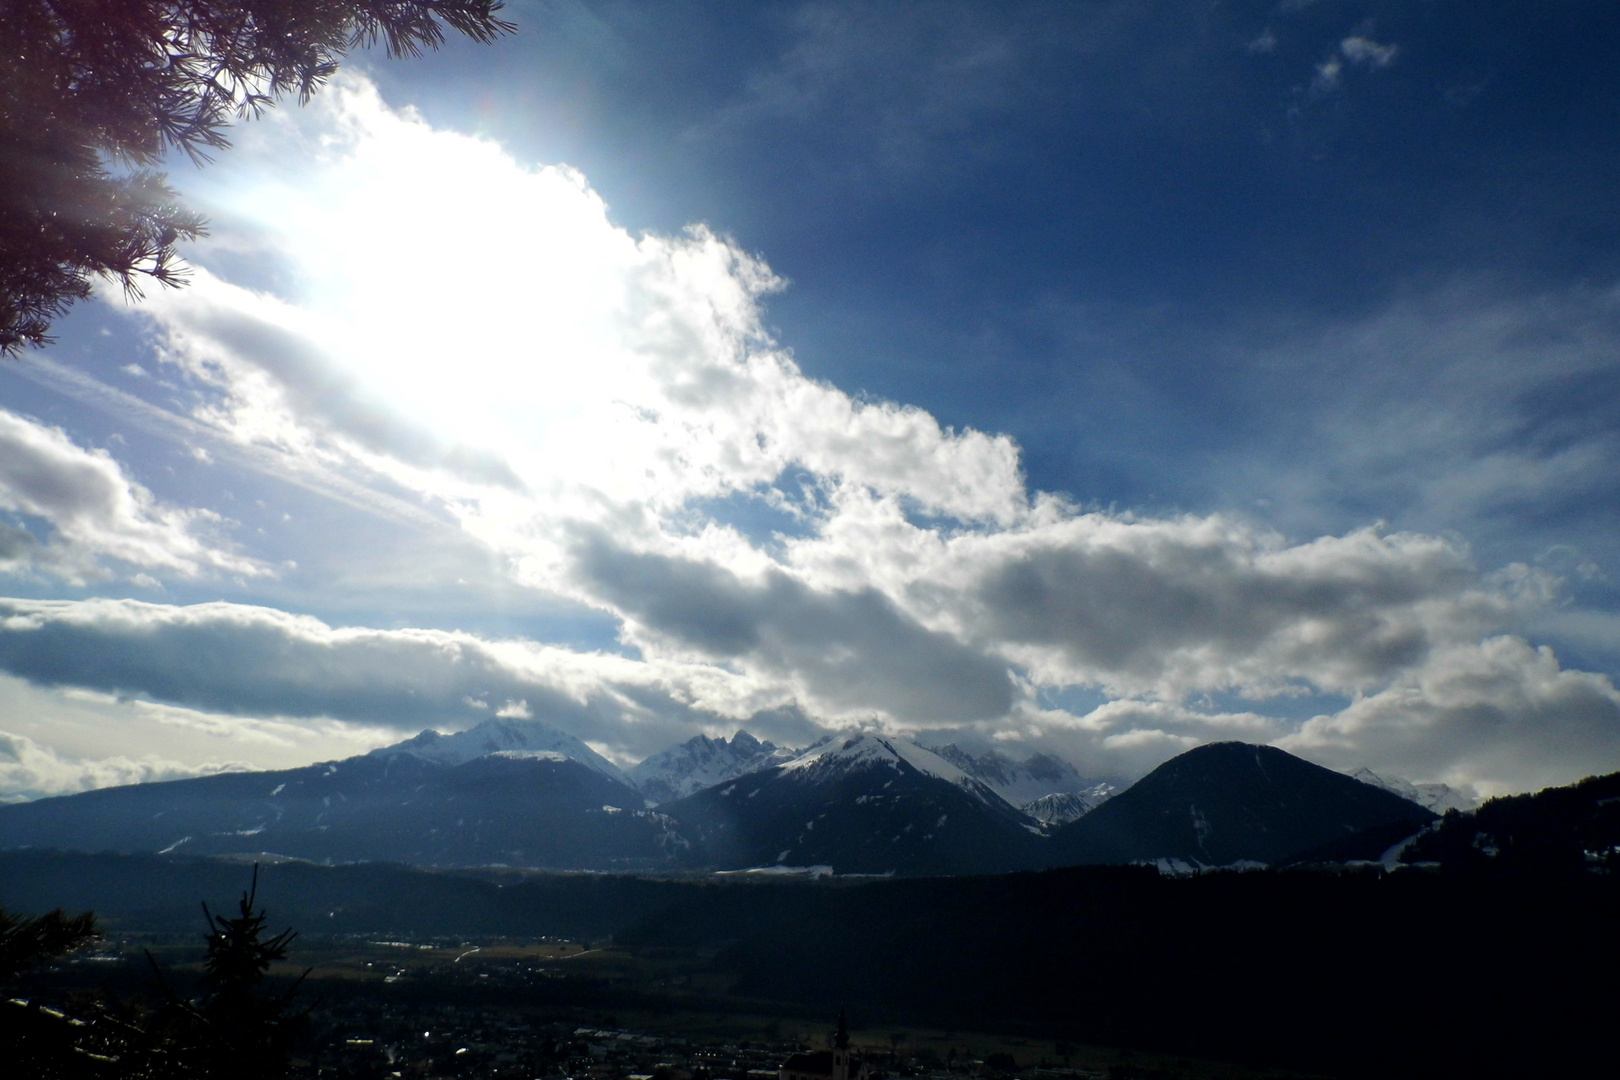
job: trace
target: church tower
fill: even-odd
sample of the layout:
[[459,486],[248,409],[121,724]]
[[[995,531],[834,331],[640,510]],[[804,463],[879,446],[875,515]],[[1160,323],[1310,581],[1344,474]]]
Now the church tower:
[[852,1056],[845,1011],[841,1005],[836,1032],[831,1036],[831,1048],[793,1053],[783,1062],[778,1071],[777,1080],[871,1080],[872,1072],[870,1064]]

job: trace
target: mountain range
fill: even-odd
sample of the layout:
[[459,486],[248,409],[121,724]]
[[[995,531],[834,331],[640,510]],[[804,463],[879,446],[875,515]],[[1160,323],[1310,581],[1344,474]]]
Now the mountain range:
[[1079,795],[1089,810],[1104,801],[1114,790],[1114,785],[1083,777],[1073,766],[1052,754],[1041,752],[1021,761],[994,750],[976,753],[953,744],[929,748],[936,755],[989,786],[1008,803],[1026,809],[1035,801],[1050,795]]
[[746,731],[738,730],[730,741],[701,735],[649,757],[628,771],[625,778],[638,789],[649,804],[656,805],[691,795],[702,789],[791,760],[797,752],[755,738]]
[[683,845],[664,816],[642,809],[639,794],[626,783],[556,751],[501,750],[463,761],[456,754],[375,753],[291,770],[225,774],[179,781],[115,787],[6,807],[0,822],[0,847],[46,847],[72,850],[198,854],[268,853],[320,862],[387,861],[433,866],[510,865],[557,868],[640,870],[667,867]]
[[1439,814],[1443,814],[1449,810],[1468,811],[1475,807],[1477,801],[1468,795],[1443,783],[1430,783],[1414,784],[1399,777],[1386,777],[1363,766],[1349,774],[1352,778],[1393,793]]
[[948,874],[1005,871],[1037,864],[1040,829],[984,782],[915,744],[866,732],[825,739],[791,761],[707,789],[662,807],[694,846],[694,857],[703,864],[720,866],[827,865],[846,873]]
[[623,772],[583,742],[540,720],[497,718],[450,736],[430,731],[359,757],[295,769],[133,785],[0,807],[0,847],[93,851],[276,855],[321,862],[391,861],[424,866],[508,865],[535,868],[675,872],[722,869],[827,867],[839,873],[923,875],[975,873],[1092,863],[1151,863],[1182,868],[1271,863],[1369,829],[1393,827],[1409,835],[1436,818],[1432,811],[1387,789],[1310,764],[1274,748],[1223,742],[1190,749],[1118,795],[1049,754],[1018,762],[996,752],[975,753],[950,744],[932,749],[872,731],[829,736],[799,752],[739,732],[729,740],[698,736]]

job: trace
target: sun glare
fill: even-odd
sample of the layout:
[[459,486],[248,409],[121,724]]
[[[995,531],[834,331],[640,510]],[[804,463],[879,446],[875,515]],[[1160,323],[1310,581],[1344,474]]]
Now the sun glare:
[[[570,477],[588,471],[595,486],[621,487],[603,472],[631,440],[638,413],[658,407],[653,375],[661,342],[646,318],[649,294],[669,286],[669,250],[656,242],[640,242],[609,221],[605,204],[579,173],[560,165],[525,168],[491,142],[432,129],[411,113],[390,111],[368,85],[346,78],[309,111],[285,110],[240,156],[219,196],[235,218],[250,222],[297,266],[293,295],[282,298],[299,307],[318,331],[320,348],[366,399],[429,430],[447,445],[491,450],[523,469],[530,482],[554,480],[564,457]],[[325,123],[343,135],[315,138],[300,130]],[[289,143],[305,153],[299,162],[281,156]]]

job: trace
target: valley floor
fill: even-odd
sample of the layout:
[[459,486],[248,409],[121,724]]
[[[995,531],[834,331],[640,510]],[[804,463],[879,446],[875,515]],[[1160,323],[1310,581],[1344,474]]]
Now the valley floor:
[[[819,1011],[734,997],[704,963],[556,939],[411,940],[336,937],[303,943],[272,975],[287,980],[308,969],[304,996],[318,1003],[293,1078],[467,1080],[776,1080],[778,1065],[792,1052],[825,1046],[836,1002]],[[851,1030],[855,1051],[872,1063],[879,1077],[929,1080],[1292,1080],[1302,1074],[1012,1033],[873,1024]],[[148,990],[147,951],[181,983],[196,973],[197,943],[172,935],[120,935],[97,950],[30,979],[27,991],[47,998],[100,986],[123,996]]]

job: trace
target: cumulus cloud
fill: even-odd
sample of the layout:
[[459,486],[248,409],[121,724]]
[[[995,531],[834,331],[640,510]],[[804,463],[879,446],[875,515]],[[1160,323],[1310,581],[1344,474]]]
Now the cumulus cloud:
[[1398,46],[1382,44],[1366,36],[1354,35],[1342,39],[1336,52],[1317,64],[1311,87],[1313,94],[1324,94],[1337,90],[1343,79],[1346,63],[1376,70],[1386,68],[1394,62],[1399,50]]
[[1315,717],[1280,745],[1347,767],[1364,762],[1393,771],[1403,769],[1461,787],[1471,785],[1485,794],[1536,788],[1614,769],[1620,761],[1620,694],[1605,675],[1562,669],[1550,648],[1536,648],[1517,636],[1503,635],[1473,646],[1457,645],[1439,651],[1424,665],[1377,693],[1361,698],[1337,715]]
[[773,568],[751,582],[711,563],[625,552],[601,538],[585,552],[580,562],[590,586],[630,620],[633,639],[712,661],[739,664],[794,689],[794,698],[828,717],[875,711],[908,721],[966,722],[1005,716],[1014,699],[1006,665],[908,617],[887,597],[872,586],[853,591],[814,589],[789,573]]
[[[0,518],[0,571],[45,573],[75,583],[108,576],[102,560],[110,559],[137,567],[194,577],[208,570],[256,576],[265,572],[259,562],[236,554],[204,532],[220,520],[210,511],[174,508],[160,503],[148,490],[131,480],[108,452],[77,446],[65,432],[0,408],[0,511],[14,516],[11,524]],[[21,524],[30,519],[46,524],[44,539]]]
[[1287,721],[1250,712],[1198,711],[1179,703],[1121,699],[1104,703],[1079,716],[1061,709],[1044,709],[1031,702],[1021,703],[1010,723],[998,735],[1004,743],[1015,739],[1053,750],[1077,766],[1084,775],[1121,780],[1137,778],[1169,758],[1204,742],[1232,740],[1260,743],[1272,742],[1292,730]]
[[410,733],[425,727],[462,728],[489,715],[538,715],[618,754],[645,754],[661,748],[692,723],[736,722],[783,703],[783,697],[712,665],[650,664],[610,654],[580,652],[519,641],[491,641],[467,633],[332,627],[316,619],[267,608],[226,603],[175,606],[124,600],[48,601],[0,599],[0,670],[38,685],[78,688],[181,706],[188,711],[167,716],[171,724],[219,725],[221,716],[283,718],[254,728],[264,738],[286,730],[286,721],[340,721]]
[[[1083,511],[1064,498],[1026,489],[1016,445],[1005,436],[946,428],[922,409],[858,398],[806,376],[764,326],[763,299],[782,284],[762,260],[703,227],[670,237],[621,230],[578,172],[520,165],[491,143],[433,129],[412,113],[388,109],[366,82],[346,76],[316,103],[244,129],[239,150],[212,172],[212,200],[290,271],[283,296],[249,290],[201,269],[192,288],[152,297],[138,309],[158,330],[158,363],[200,396],[190,421],[243,448],[426,505],[505,558],[513,578],[612,614],[635,658],[443,631],[340,627],[260,606],[14,601],[0,605],[0,668],[45,686],[79,686],[226,714],[342,720],[401,729],[461,726],[492,714],[543,716],[625,760],[693,732],[769,715],[794,731],[861,720],[910,731],[954,725],[1060,744],[1104,773],[1133,772],[1207,738],[1290,739],[1303,751],[1425,780],[1569,774],[1572,758],[1555,739],[1533,769],[1500,748],[1539,725],[1545,700],[1511,679],[1475,681],[1504,719],[1449,742],[1420,733],[1453,729],[1448,671],[1476,663],[1557,592],[1551,576],[1527,569],[1482,575],[1461,540],[1367,528],[1299,543],[1227,516],[1144,517]],[[1193,696],[1221,691],[1257,702],[1283,694],[1350,694],[1352,707],[1304,726],[1248,712],[1191,709]],[[1083,715],[1038,707],[1042,690],[1081,686],[1115,699]],[[1606,754],[1601,707],[1571,712],[1593,754]],[[727,523],[719,504],[768,510],[779,529]],[[1371,41],[1342,48],[1333,63],[1385,64]],[[1384,760],[1404,722],[1414,733],[1412,762]],[[1408,694],[1436,713],[1378,707]]]
[[1326,93],[1336,89],[1340,82],[1343,66],[1341,60],[1337,57],[1330,57],[1317,65],[1311,86],[1314,93]]
[[1381,44],[1365,36],[1356,35],[1345,38],[1340,44],[1340,51],[1344,57],[1352,62],[1375,68],[1386,68],[1393,62],[1398,52],[1398,46]]
[[1216,517],[1129,521],[1090,513],[1019,532],[953,539],[935,576],[912,584],[912,591],[969,636],[1020,661],[1043,683],[1100,685],[1113,694],[1177,699],[1196,691],[1229,689],[1264,698],[1299,680],[1331,693],[1377,684],[1421,662],[1436,643],[1476,637],[1505,618],[1514,602],[1508,592],[1483,586],[1463,549],[1439,538],[1364,531],[1290,546],[1272,534]]
[[[913,498],[934,513],[1009,521],[1022,510],[1016,448],[1007,438],[944,430],[927,412],[886,402],[864,402],[806,377],[762,328],[760,299],[781,284],[762,262],[702,227],[677,236],[632,235],[609,222],[605,205],[577,173],[563,167],[524,168],[489,143],[430,128],[411,114],[388,111],[369,85],[349,77],[309,109],[279,113],[254,129],[222,169],[233,211],[259,223],[270,242],[301,264],[303,287],[296,298],[253,293],[202,272],[192,288],[152,297],[141,308],[165,334],[163,358],[217,393],[199,412],[234,437],[317,457],[336,455],[391,473],[458,506],[470,526],[529,550],[534,521],[514,522],[537,499],[548,512],[603,521],[631,506],[666,512],[694,499],[748,491],[793,467]],[[433,235],[437,263],[480,269],[477,274],[424,274],[415,255],[423,232]],[[300,144],[319,141],[320,154],[283,176],[275,165]],[[397,226],[403,210],[442,217],[406,231]]]
[[247,769],[252,766],[239,762],[211,763],[193,767],[149,755],[134,759],[123,756],[86,760],[72,759],[25,736],[0,731],[0,803],[18,802],[49,796],[68,794],[104,787],[192,777]]

